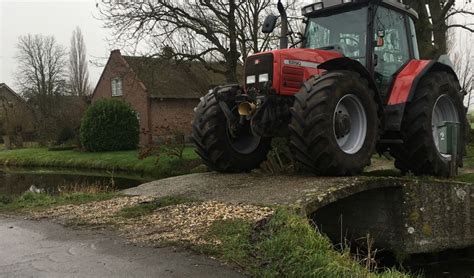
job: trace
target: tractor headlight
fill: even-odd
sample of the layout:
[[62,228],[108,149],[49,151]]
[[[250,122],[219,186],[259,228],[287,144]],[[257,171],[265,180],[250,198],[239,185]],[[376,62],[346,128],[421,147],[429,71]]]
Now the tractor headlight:
[[303,15],[306,15],[312,13],[312,12],[320,10],[324,8],[324,2],[323,4],[322,0],[316,0],[313,4],[303,7],[302,11]]
[[254,75],[250,76],[247,76],[246,81],[247,84],[255,84],[256,82],[256,76]]
[[325,5],[321,2],[320,2],[313,4],[313,10],[319,10],[323,9],[323,5]]
[[268,82],[269,80],[269,74],[267,73],[265,74],[260,74],[259,77],[259,83],[261,83]]
[[308,6],[304,8],[304,14],[308,14],[313,12],[313,8],[312,5],[310,6]]

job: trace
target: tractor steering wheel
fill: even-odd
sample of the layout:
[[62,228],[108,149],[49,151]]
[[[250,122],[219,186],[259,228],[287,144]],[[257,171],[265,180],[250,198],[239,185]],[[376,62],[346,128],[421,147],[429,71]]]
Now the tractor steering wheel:
[[[340,44],[345,51],[347,50],[348,52],[346,53],[353,52],[359,49],[359,41],[356,39],[352,37],[348,36],[344,36],[340,38]],[[346,44],[346,39],[348,39],[353,42],[355,43],[355,45],[351,45],[347,43]]]
[[[342,36],[344,37],[340,37],[341,42],[343,40],[344,40],[348,39],[354,42],[355,42],[357,47],[359,46],[359,41],[356,39],[352,37],[348,36]],[[345,41],[344,43],[346,44]]]

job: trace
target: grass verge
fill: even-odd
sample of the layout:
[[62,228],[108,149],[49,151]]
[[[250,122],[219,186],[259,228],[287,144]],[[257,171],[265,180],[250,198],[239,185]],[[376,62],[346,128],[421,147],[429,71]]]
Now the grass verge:
[[468,183],[474,184],[474,173],[469,173],[467,174],[463,174],[456,177],[455,176],[456,181],[458,181]]
[[70,150],[60,151],[49,151],[44,148],[31,148],[29,149],[20,149],[16,150],[0,151],[0,165],[8,166],[31,167],[53,167],[64,168],[87,169],[114,171],[134,172],[151,175],[156,178],[160,178],[189,173],[190,169],[196,166],[197,156],[192,148],[185,148],[183,155],[183,159],[162,155],[157,164],[156,157],[151,157],[141,160],[138,157],[138,151],[129,151],[111,152],[93,153]]
[[225,220],[214,222],[207,236],[219,244],[205,246],[201,251],[217,256],[223,259],[240,265],[253,276],[262,277],[381,277],[385,278],[398,277],[410,277],[410,276],[391,269],[382,270],[371,272],[354,259],[348,252],[342,253],[335,251],[330,241],[314,229],[306,219],[287,209],[279,209],[267,222],[255,228],[252,224],[241,220]]
[[74,204],[74,205],[97,201],[102,201],[111,199],[117,196],[117,193],[110,192],[92,193],[84,193],[78,192],[62,194],[58,196],[53,196],[43,193],[27,192],[16,198],[5,196],[0,196],[0,211],[9,212],[41,208],[42,209],[48,208],[53,206]]
[[134,206],[122,208],[116,215],[117,217],[126,218],[133,218],[140,217],[151,214],[154,211],[159,208],[176,205],[185,203],[194,202],[197,200],[189,198],[178,196],[167,196],[165,197],[159,198],[153,201],[145,203],[141,203]]

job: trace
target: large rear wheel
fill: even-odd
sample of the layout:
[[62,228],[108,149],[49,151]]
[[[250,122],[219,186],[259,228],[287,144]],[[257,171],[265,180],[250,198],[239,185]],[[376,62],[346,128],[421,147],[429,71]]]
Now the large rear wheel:
[[348,71],[334,71],[323,76],[310,79],[296,96],[295,103],[292,109],[292,120],[290,126],[290,142],[294,152],[295,160],[314,173],[320,175],[354,175],[362,172],[365,166],[370,165],[370,158],[374,152],[379,130],[379,123],[377,111],[377,105],[374,99],[374,93],[369,87],[366,80],[362,78],[356,73]]
[[459,85],[452,75],[445,72],[433,72],[427,74],[420,82],[413,98],[411,102],[406,105],[404,117],[401,128],[402,138],[404,142],[401,146],[394,146],[391,150],[391,154],[396,158],[395,166],[403,172],[411,172],[417,175],[430,175],[448,177],[452,174],[450,164],[451,156],[446,154],[441,153],[439,138],[438,133],[438,128],[445,122],[459,122],[459,134],[458,149],[456,165],[462,167],[462,158],[465,152],[466,136],[466,126],[467,120]]
[[[210,169],[221,172],[247,172],[259,167],[262,162],[266,160],[266,157],[271,145],[271,138],[267,138],[254,135],[251,130],[250,121],[246,120],[241,120],[239,124],[230,126],[216,98],[215,94],[217,90],[222,94],[234,94],[241,89],[237,86],[227,86],[216,89],[202,98],[195,110],[195,118],[193,124],[193,139],[196,146],[196,152]],[[237,108],[234,106],[229,109],[238,117]]]

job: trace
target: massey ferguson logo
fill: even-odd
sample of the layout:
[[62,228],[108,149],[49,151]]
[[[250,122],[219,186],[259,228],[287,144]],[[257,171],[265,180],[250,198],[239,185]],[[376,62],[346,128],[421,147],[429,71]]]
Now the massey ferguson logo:
[[297,66],[313,68],[317,69],[319,65],[319,64],[311,62],[302,61],[298,60],[284,60],[284,64],[287,65]]
[[292,60],[285,60],[285,64],[289,65],[302,66],[302,61]]

